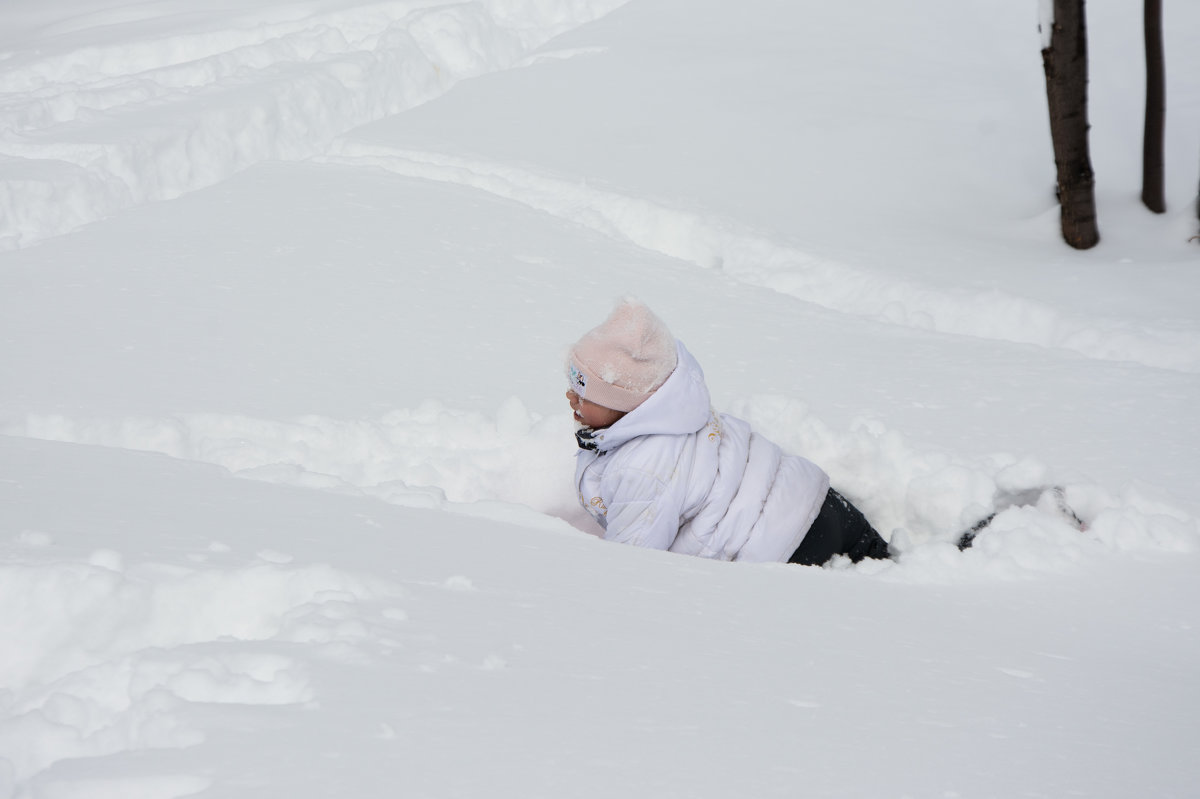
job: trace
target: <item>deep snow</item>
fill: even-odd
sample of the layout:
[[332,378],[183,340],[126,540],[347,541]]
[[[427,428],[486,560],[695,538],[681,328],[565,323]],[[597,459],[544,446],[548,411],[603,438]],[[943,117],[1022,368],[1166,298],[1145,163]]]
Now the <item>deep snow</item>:
[[[1168,214],[1156,218],[1138,207],[1140,16],[1114,0],[1091,2],[1093,136],[1102,246],[1077,254],[1058,242],[1035,8],[995,0],[922,6],[661,0],[203,4],[191,1],[18,3],[0,10],[0,312],[0,797],[344,796],[1189,796],[1199,776],[1191,754],[1200,740],[1197,586],[1200,345],[1195,208],[1200,59],[1191,45],[1200,10],[1171,3],[1168,18]],[[566,347],[627,291],[645,298],[702,361],[718,404],[824,466],[904,553],[897,563],[811,569],[714,563],[601,543],[573,503],[571,428],[561,364]],[[949,542],[1007,491],[1061,483],[1087,531],[1037,507],[1008,509],[966,554]]]

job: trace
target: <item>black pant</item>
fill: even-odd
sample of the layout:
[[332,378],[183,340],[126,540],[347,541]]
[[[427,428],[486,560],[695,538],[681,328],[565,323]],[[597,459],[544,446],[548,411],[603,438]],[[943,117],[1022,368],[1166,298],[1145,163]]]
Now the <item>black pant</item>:
[[860,511],[831,487],[820,512],[802,541],[787,562],[808,565],[821,565],[837,555],[847,555],[855,564],[865,558],[884,559],[890,557],[887,543],[872,527]]

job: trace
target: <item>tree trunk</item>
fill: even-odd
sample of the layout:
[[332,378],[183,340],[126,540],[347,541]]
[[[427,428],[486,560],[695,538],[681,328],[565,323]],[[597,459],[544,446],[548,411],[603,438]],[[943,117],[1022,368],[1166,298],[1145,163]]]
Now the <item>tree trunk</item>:
[[1062,236],[1070,246],[1079,249],[1089,249],[1099,242],[1094,199],[1094,176],[1089,155],[1087,109],[1087,54],[1084,0],[1053,0],[1054,17],[1049,46],[1041,51],[1046,81],[1051,133],[1057,171],[1057,194],[1061,209]]
[[1143,184],[1141,198],[1146,207],[1157,214],[1166,212],[1164,178],[1165,72],[1162,33],[1162,0],[1144,0],[1144,26],[1146,69],[1146,100],[1143,151]]

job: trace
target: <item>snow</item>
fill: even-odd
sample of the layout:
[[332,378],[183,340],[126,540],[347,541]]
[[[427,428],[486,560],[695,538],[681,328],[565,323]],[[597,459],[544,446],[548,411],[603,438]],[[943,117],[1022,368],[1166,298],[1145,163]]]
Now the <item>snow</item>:
[[220,12],[166,1],[125,7],[103,0],[76,19],[39,20],[8,54],[1,81],[6,131],[0,155],[18,160],[18,179],[5,182],[0,246],[22,246],[109,215],[125,207],[177,196],[215,183],[262,160],[298,160],[323,152],[337,135],[433,98],[464,78],[509,66],[522,54],[561,31],[619,4],[619,0],[568,3],[502,1],[468,3],[404,2],[363,3],[346,0],[317,4],[262,2],[250,10]]
[[[1036,15],[1023,3],[935,1],[916,13],[895,4],[606,0],[142,2],[10,0],[0,12],[0,672],[0,799],[289,796],[1191,796],[1200,773],[1198,460],[1200,369],[1195,191],[1200,123],[1200,6],[1167,8],[1167,215],[1150,215],[1140,205],[1141,12],[1115,0],[1089,2],[1092,143],[1102,244],[1080,254],[1059,241]],[[628,293],[643,299],[702,362],[717,406],[823,466],[902,554],[896,562],[810,568],[720,563],[603,543],[574,498],[572,424],[561,370],[567,348]],[[1004,496],[1057,484],[1087,527],[1080,532],[1047,501],[1001,509]],[[997,518],[966,553],[952,546],[957,532],[998,508]]]
[[1038,11],[1038,30],[1041,35],[1042,49],[1046,49],[1050,47],[1052,38],[1054,19],[1054,0],[1039,0]]

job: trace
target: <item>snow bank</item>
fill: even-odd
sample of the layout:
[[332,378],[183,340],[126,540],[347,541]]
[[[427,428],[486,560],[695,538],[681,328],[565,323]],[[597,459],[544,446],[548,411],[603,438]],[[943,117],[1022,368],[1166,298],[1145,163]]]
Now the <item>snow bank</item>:
[[0,249],[18,248],[110,215],[123,208],[172,197],[212,184],[266,159],[302,159],[319,153],[340,133],[431,99],[462,79],[508,67],[550,37],[611,11],[625,0],[488,0],[468,3],[391,1],[253,10],[173,29],[166,9],[162,19],[123,19],[116,10],[95,19],[85,30],[46,35],[0,57]]
[[[893,579],[918,582],[958,581],[981,578],[1022,579],[1041,573],[1068,571],[1089,560],[1109,554],[1140,552],[1194,552],[1200,550],[1200,522],[1189,514],[1165,501],[1145,486],[1104,487],[1076,474],[1057,474],[1034,458],[1001,452],[974,461],[943,449],[920,447],[873,419],[860,419],[847,431],[835,431],[810,414],[802,403],[784,397],[758,397],[738,402],[732,410],[775,439],[785,450],[800,453],[820,464],[830,474],[833,485],[853,500],[901,555],[901,568],[888,570]],[[1055,485],[1063,487],[1067,502],[1084,523],[1083,532],[1053,507],[1039,489]],[[997,515],[968,551],[960,553],[955,546],[960,533],[995,511]],[[1006,498],[1031,493],[1036,502],[1009,507]]]
[[[741,400],[731,409],[786,448],[814,460],[830,474],[834,485],[857,503],[903,556],[898,580],[952,581],[983,576],[1008,579],[1070,569],[1086,559],[1121,552],[1179,552],[1200,550],[1200,529],[1195,518],[1135,485],[1108,489],[1077,475],[1056,474],[1034,459],[1001,452],[973,461],[944,450],[918,447],[876,421],[863,419],[846,431],[834,431],[794,399],[765,396]],[[537,526],[563,520],[597,534],[577,507],[571,480],[573,473],[571,426],[567,415],[544,418],[530,412],[514,396],[492,416],[455,409],[434,401],[389,413],[376,420],[341,420],[312,416],[283,421],[201,414],[162,419],[74,420],[59,416],[34,416],[2,432],[41,439],[149,451],[220,466],[240,477],[322,490],[372,496],[399,505],[440,509]],[[1083,533],[1044,501],[1007,508],[1006,498],[1052,485],[1064,486],[1068,503],[1087,524]],[[962,531],[997,510],[996,519],[974,547],[962,555],[954,545]]]
[[528,412],[520,401],[512,397],[492,416],[454,409],[432,400],[414,409],[397,409],[376,420],[341,420],[315,416],[279,421],[210,414],[185,415],[169,419],[73,420],[59,416],[37,416],[5,432],[42,439],[163,453],[178,458],[214,464],[247,478],[338,492],[379,496],[395,504],[416,507],[434,507],[494,500],[518,503],[548,514],[562,511],[573,473],[571,420],[567,416],[542,419]]

